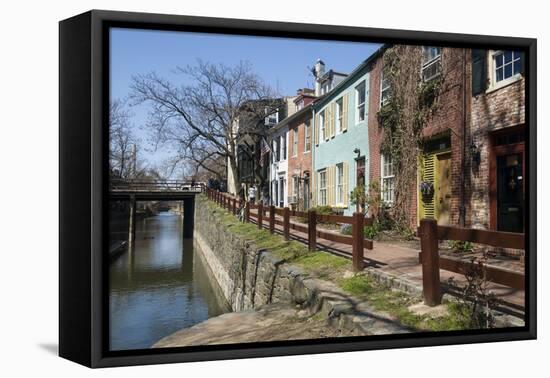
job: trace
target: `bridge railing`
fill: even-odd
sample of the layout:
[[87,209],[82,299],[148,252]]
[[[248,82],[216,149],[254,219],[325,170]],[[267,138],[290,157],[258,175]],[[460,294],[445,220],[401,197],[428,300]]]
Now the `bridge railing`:
[[128,180],[122,179],[110,179],[110,191],[129,191],[140,192],[163,191],[190,191],[201,192],[205,189],[205,184],[201,182],[197,182],[178,180],[146,180],[132,179]]

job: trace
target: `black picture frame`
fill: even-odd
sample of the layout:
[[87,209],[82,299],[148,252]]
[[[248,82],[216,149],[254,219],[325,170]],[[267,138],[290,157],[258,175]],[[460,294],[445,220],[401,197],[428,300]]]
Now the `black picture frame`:
[[[289,355],[395,348],[536,339],[536,74],[536,39],[368,28],[169,15],[93,10],[60,22],[59,83],[60,170],[59,281],[59,356],[90,367],[100,367]],[[358,337],[324,340],[313,340],[199,347],[112,352],[107,351],[105,334],[107,325],[105,285],[106,277],[102,250],[106,247],[105,212],[108,168],[106,156],[107,136],[105,129],[109,99],[109,28],[114,26],[133,28],[311,39],[384,42],[411,44],[433,44],[455,47],[465,46],[483,48],[512,47],[525,52],[526,102],[526,155],[528,159],[526,173],[526,256],[525,327],[493,330]]]

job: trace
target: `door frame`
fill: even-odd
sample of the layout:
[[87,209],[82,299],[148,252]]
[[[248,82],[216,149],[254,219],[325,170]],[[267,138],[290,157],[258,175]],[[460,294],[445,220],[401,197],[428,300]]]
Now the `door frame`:
[[[490,146],[489,147],[489,202],[490,206],[489,217],[489,229],[497,231],[498,225],[497,212],[498,208],[497,199],[497,157],[512,154],[522,154],[522,158],[523,162],[522,167],[522,176],[523,174],[522,186],[524,201],[525,203],[525,141],[511,144],[496,146],[495,141],[497,137],[517,133],[524,133],[525,131],[524,125],[518,125],[520,126],[509,127],[503,130],[491,133],[489,139]],[[525,207],[522,213],[525,221]]]

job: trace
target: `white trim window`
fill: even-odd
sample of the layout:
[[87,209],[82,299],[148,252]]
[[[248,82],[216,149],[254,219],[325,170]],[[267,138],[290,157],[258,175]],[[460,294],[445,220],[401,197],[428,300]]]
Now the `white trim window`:
[[278,162],[280,159],[280,155],[279,144],[277,140],[277,138],[274,138],[272,142],[273,159],[274,162]]
[[355,87],[356,97],[355,95],[356,101],[356,123],[364,122],[366,113],[366,85],[365,80]]
[[394,200],[395,184],[395,177],[392,158],[388,155],[382,153],[381,158],[381,195],[383,202],[388,204],[392,204]]
[[293,141],[292,156],[295,157],[297,156],[298,152],[298,130],[299,129],[295,128],[293,130]]
[[281,149],[281,159],[279,160],[283,161],[287,159],[287,134],[285,131],[285,133],[281,135],[280,139]]
[[343,128],[343,96],[336,101],[336,132],[338,133],[342,133],[343,131],[342,126]]
[[344,165],[345,164],[341,163],[336,165],[336,203],[339,205],[344,205]]
[[[270,114],[265,117],[265,124],[269,126],[271,126],[277,124],[279,121],[279,113],[280,112],[276,111]],[[266,107],[265,111],[266,115],[268,113],[268,109]]]
[[389,79],[386,77],[388,76],[386,70],[382,70],[381,78],[380,99],[380,106],[382,107],[388,103],[391,96],[390,85]]
[[305,139],[304,152],[309,152],[311,149],[311,119],[307,119],[304,123],[304,129]]
[[323,170],[318,171],[319,179],[319,196],[318,201],[319,205],[323,206],[327,205],[327,173],[326,169],[321,169]]
[[516,78],[520,75],[521,71],[521,56],[520,52],[514,51],[497,51],[492,54],[494,82],[498,85],[507,80]]
[[320,122],[319,129],[319,142],[322,143],[325,139],[325,116],[326,112],[324,109],[319,115],[319,124]]
[[439,47],[424,46],[423,49],[422,70],[421,68],[422,79],[425,83],[436,78],[441,74],[441,48]]

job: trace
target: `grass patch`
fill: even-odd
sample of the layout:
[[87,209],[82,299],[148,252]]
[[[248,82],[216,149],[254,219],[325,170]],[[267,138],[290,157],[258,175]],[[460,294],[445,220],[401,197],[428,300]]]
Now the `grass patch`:
[[368,276],[362,275],[356,275],[356,276],[339,280],[340,287],[347,292],[355,296],[365,299],[377,310],[385,312],[396,319],[405,326],[422,331],[444,331],[470,329],[470,315],[466,307],[454,302],[445,302],[444,305],[447,306],[448,314],[443,316],[432,318],[431,316],[415,314],[407,308],[419,300],[401,292],[395,291],[388,287],[372,280]]
[[283,259],[304,269],[307,273],[320,278],[328,278],[335,281],[342,289],[352,295],[368,301],[376,310],[385,312],[407,327],[421,331],[444,331],[469,329],[471,316],[465,306],[454,302],[445,302],[443,305],[447,306],[448,314],[437,318],[415,314],[407,308],[413,304],[418,303],[418,299],[390,288],[373,280],[364,274],[359,274],[349,278],[341,278],[344,272],[351,269],[351,262],[347,259],[322,251],[309,251],[306,245],[296,241],[286,241],[281,235],[271,234],[265,229],[258,229],[256,224],[239,222],[234,215],[219,207],[211,201],[204,200],[209,209],[222,223],[235,234],[254,243],[258,248],[268,249],[278,257]]

